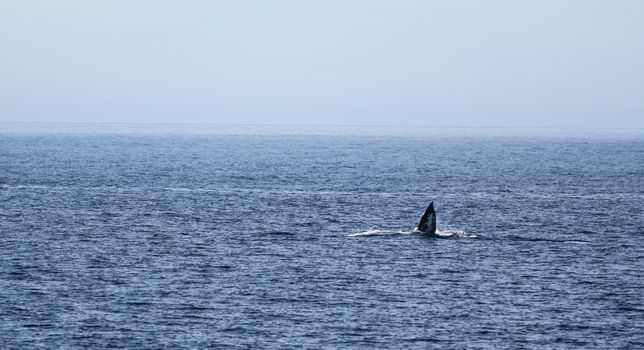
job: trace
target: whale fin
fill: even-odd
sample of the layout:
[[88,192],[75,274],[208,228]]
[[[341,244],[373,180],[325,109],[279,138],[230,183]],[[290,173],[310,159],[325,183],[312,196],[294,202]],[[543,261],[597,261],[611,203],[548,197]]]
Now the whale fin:
[[433,204],[433,200],[428,206],[421,218],[417,226],[417,230],[424,233],[435,233],[436,229],[436,215],[435,210]]

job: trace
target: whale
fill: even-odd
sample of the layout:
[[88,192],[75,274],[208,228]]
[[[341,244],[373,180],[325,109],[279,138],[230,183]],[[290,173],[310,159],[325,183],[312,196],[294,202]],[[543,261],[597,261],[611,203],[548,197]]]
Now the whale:
[[463,231],[445,230],[437,231],[436,214],[433,201],[431,201],[423,213],[416,227],[412,231],[406,230],[397,230],[385,229],[371,228],[367,231],[355,233],[348,235],[352,237],[385,236],[386,235],[399,235],[418,234],[423,237],[447,239],[456,238],[480,238],[478,234]]
[[436,234],[436,215],[433,200],[427,207],[420,219],[418,224],[415,229],[415,231],[425,234]]

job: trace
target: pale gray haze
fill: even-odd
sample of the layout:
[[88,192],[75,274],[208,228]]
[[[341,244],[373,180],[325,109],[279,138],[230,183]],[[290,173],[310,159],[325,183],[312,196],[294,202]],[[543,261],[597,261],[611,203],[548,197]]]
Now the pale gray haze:
[[54,1],[0,0],[0,121],[47,122],[95,122],[252,124],[439,126],[472,127],[545,127],[644,128],[644,0],[437,1],[379,0],[262,1],[58,0]]

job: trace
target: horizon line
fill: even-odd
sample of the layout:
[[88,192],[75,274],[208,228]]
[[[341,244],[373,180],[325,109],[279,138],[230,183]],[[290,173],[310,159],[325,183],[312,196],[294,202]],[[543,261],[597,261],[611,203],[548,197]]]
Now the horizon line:
[[315,127],[338,128],[435,128],[458,129],[529,129],[570,130],[644,130],[644,127],[586,127],[564,126],[468,126],[446,125],[412,125],[374,124],[370,125],[350,124],[309,124],[287,123],[219,123],[197,122],[193,123],[189,122],[111,122],[89,121],[22,121],[0,120],[0,123],[29,124],[68,124],[109,125],[130,125],[135,126],[140,125],[179,126],[224,126],[247,127]]

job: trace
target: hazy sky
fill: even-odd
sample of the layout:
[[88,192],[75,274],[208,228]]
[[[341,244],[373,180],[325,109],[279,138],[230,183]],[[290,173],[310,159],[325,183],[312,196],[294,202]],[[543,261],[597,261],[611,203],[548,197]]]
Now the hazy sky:
[[69,1],[0,0],[0,121],[46,121],[373,125],[505,126],[644,128],[644,0],[514,0],[506,1],[408,0],[180,1],[141,0]]

